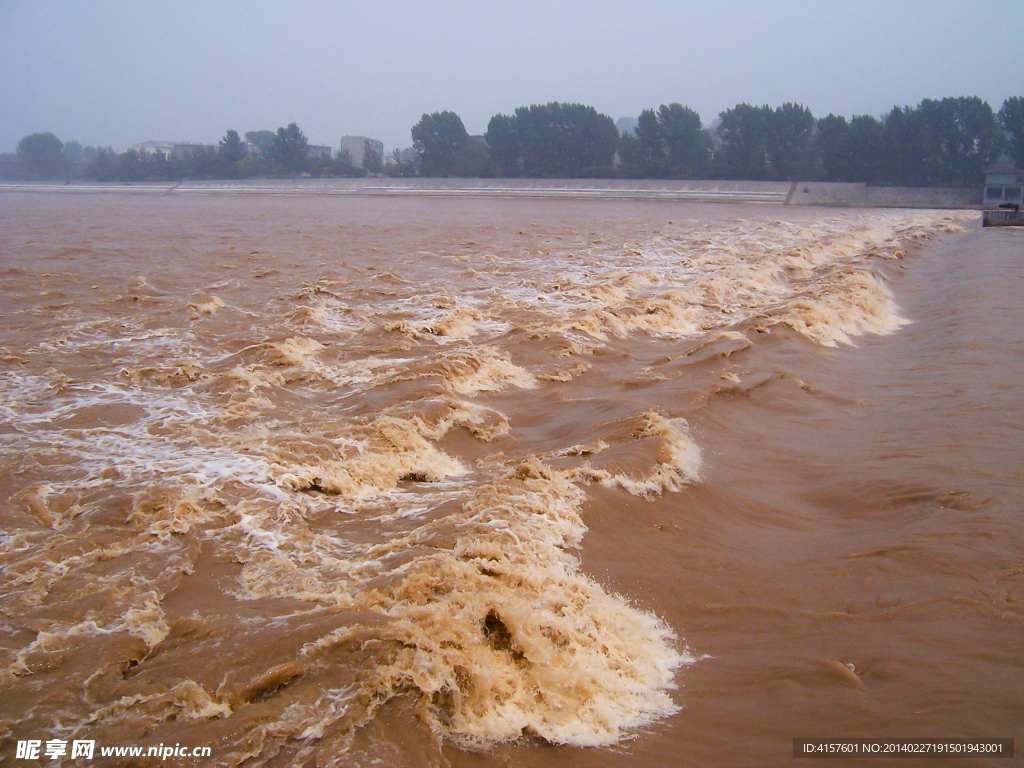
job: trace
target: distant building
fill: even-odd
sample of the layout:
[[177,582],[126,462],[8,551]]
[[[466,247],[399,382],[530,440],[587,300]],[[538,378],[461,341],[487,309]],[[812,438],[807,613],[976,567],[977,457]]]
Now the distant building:
[[190,142],[173,142],[152,140],[130,145],[129,150],[133,150],[141,154],[150,156],[158,154],[164,155],[166,159],[181,159],[197,152],[217,149],[216,145]]
[[343,136],[341,139],[341,150],[347,152],[350,156],[354,165],[361,168],[365,167],[365,163],[368,153],[374,153],[378,158],[383,159],[384,144],[381,141],[361,136]]
[[620,134],[634,134],[638,125],[638,118],[632,117],[620,117],[615,124]]
[[132,145],[127,149],[132,150],[144,155],[151,155],[162,154],[169,158],[172,154],[173,150],[176,145],[176,142],[159,141],[151,140]]
[[1024,171],[1009,165],[999,165],[987,169],[986,173],[984,195],[984,205],[988,208],[993,208],[1005,203],[1014,203],[1024,206]]
[[399,150],[399,160],[404,163],[409,162],[415,162],[418,157],[418,153],[414,147],[410,147]]

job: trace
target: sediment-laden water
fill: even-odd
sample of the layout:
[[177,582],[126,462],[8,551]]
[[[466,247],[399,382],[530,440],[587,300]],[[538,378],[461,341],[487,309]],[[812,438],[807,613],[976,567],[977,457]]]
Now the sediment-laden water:
[[1024,464],[1018,444],[1024,429],[1024,232],[978,230],[977,214],[592,201],[415,200],[23,194],[0,195],[0,520],[0,751],[12,754],[17,739],[92,738],[99,744],[210,744],[215,765],[725,765],[789,761],[794,736],[1014,736],[1024,718]]

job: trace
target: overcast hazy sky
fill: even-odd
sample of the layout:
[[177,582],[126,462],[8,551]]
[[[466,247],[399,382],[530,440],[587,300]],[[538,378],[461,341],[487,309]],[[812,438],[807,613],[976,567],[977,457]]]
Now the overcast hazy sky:
[[0,150],[12,151],[21,136],[39,131],[121,150],[138,141],[157,139],[215,142],[229,127],[243,132],[297,122],[312,142],[337,146],[343,133],[379,137],[389,148],[410,146],[410,128],[423,113],[450,109],[459,113],[470,133],[483,133],[491,115],[535,102],[566,101],[587,103],[617,119],[674,100],[693,107],[709,125],[719,112],[740,102],[777,104],[794,100],[808,105],[815,115],[876,113],[928,97],[979,95],[997,110],[1005,97],[1024,94],[1021,42],[1024,36],[1024,2],[893,1],[777,2],[598,2],[330,2],[53,2],[0,0]]

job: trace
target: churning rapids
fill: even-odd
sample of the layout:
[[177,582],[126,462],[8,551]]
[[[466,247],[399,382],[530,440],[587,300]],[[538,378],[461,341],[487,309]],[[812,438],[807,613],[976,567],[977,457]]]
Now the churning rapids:
[[1,193],[0,562],[0,754],[11,756],[17,739],[90,738],[101,744],[210,744],[215,765],[751,764],[787,759],[793,736],[1010,736],[1024,718],[1021,408],[1023,232],[978,230],[977,214],[592,201],[412,200]]

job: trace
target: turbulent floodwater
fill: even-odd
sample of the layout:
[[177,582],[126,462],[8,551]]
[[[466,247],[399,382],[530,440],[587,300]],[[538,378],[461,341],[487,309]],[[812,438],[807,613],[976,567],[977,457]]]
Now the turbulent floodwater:
[[0,754],[12,756],[17,739],[89,738],[101,745],[211,745],[215,765],[680,765],[788,763],[793,736],[1016,736],[1024,716],[1024,465],[1018,444],[1024,429],[1024,232],[979,230],[976,214],[576,201],[406,200],[204,196],[9,194],[0,195],[0,449],[0,613]]

